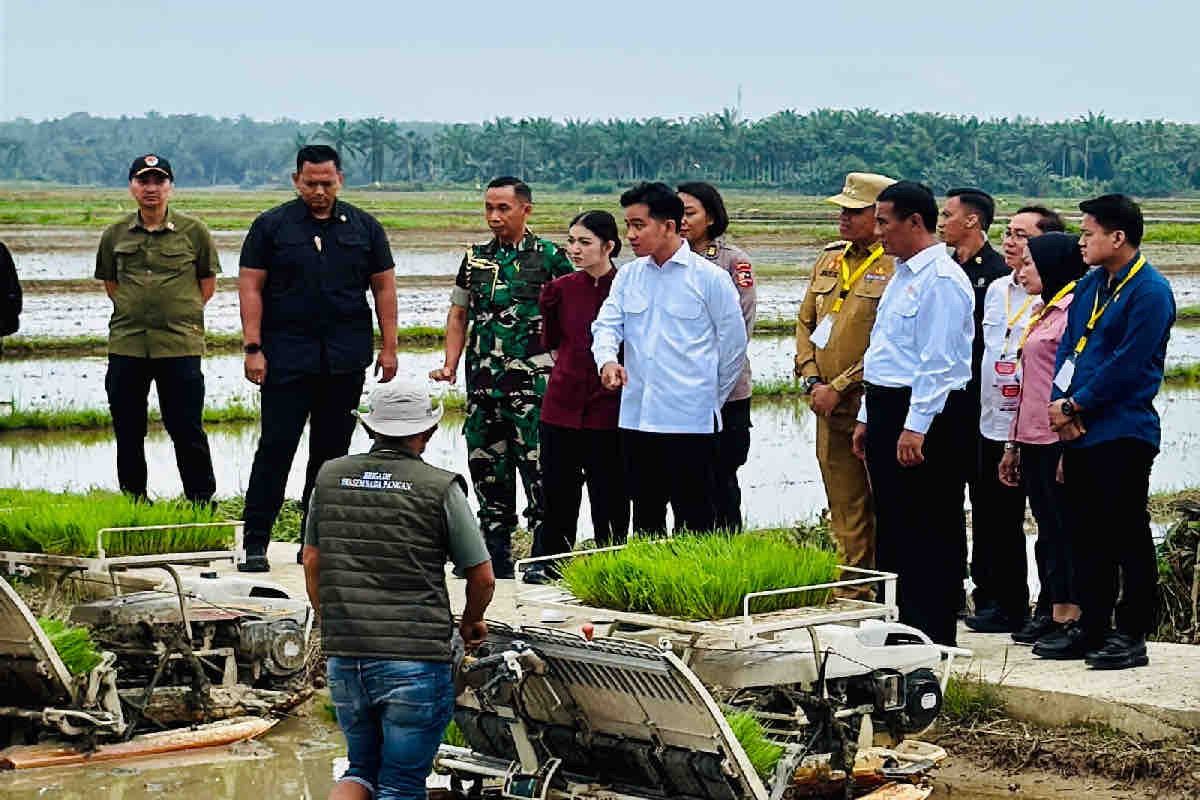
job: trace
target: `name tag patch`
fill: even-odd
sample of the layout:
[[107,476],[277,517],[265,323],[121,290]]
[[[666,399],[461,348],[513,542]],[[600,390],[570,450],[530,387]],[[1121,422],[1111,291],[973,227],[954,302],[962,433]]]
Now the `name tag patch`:
[[354,488],[374,490],[389,490],[412,491],[412,483],[408,481],[392,480],[392,473],[369,471],[364,471],[360,477],[341,477],[339,485],[344,488]]

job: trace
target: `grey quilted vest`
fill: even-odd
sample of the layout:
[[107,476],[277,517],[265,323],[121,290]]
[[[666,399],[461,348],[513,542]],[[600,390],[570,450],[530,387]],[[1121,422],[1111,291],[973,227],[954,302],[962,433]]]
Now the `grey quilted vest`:
[[320,587],[322,644],[326,656],[450,662],[453,621],[443,573],[448,556],[448,535],[443,500],[450,485],[457,480],[465,492],[466,482],[458,475],[426,464],[418,457],[377,443],[370,453],[341,457],[325,463],[319,472],[312,512],[316,517],[320,554]]

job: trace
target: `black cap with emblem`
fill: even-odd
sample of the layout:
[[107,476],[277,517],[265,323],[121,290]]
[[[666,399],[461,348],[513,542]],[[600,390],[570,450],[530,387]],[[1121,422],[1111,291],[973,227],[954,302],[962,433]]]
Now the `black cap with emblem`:
[[170,180],[174,180],[171,166],[168,160],[153,154],[146,154],[134,160],[129,171],[129,179],[131,180],[140,175],[150,172],[157,172],[163,174]]

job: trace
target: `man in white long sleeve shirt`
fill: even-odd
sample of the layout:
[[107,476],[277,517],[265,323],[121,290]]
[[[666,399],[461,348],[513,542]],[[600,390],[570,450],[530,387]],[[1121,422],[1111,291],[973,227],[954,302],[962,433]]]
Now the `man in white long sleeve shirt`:
[[864,360],[865,401],[860,410],[853,442],[855,453],[865,458],[875,497],[877,521],[877,568],[899,574],[898,597],[900,620],[922,630],[937,643],[956,644],[956,617],[962,584],[960,547],[962,502],[959,474],[962,461],[954,452],[976,421],[970,418],[971,405],[963,390],[971,379],[974,297],[969,281],[934,235],[938,210],[933,194],[923,185],[904,180],[883,190],[876,202],[877,230],[886,253],[897,258],[894,276],[882,296]]
[[[633,528],[640,533],[659,534],[666,531],[666,507],[669,502],[676,513],[675,528],[706,532],[714,528],[713,481],[721,408],[737,383],[748,341],[736,290],[724,270],[694,253],[678,233],[685,207],[676,194],[663,183],[640,184],[622,195],[629,242],[638,258],[620,269],[592,327],[592,351],[605,388],[622,390],[619,419],[633,504]],[[624,347],[624,364],[619,362],[620,347]]]

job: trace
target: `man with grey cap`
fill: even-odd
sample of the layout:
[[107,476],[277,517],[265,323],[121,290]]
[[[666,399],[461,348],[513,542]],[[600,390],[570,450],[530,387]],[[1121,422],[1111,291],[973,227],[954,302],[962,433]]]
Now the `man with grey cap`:
[[340,798],[424,798],[426,776],[455,702],[451,668],[454,627],[444,571],[448,558],[466,572],[466,605],[457,628],[468,650],[478,646],[488,634],[483,615],[492,598],[495,580],[488,552],[467,500],[464,478],[426,463],[420,458],[444,414],[424,386],[397,380],[378,385],[369,398],[370,412],[356,414],[374,442],[369,452],[327,460],[318,473],[307,516],[303,560],[308,597],[318,612],[332,698],[348,746],[349,768],[330,796]]
[[[874,510],[865,466],[852,452],[851,443],[863,392],[863,360],[881,296],[894,271],[894,259],[884,254],[875,231],[875,200],[879,192],[896,181],[881,174],[849,173],[842,191],[827,201],[839,206],[839,240],[825,246],[814,266],[812,278],[799,311],[796,330],[795,376],[802,380],[816,418],[816,449],[829,505],[831,527],[843,565],[871,569],[875,562]],[[844,593],[865,599],[871,592],[867,586]]]

